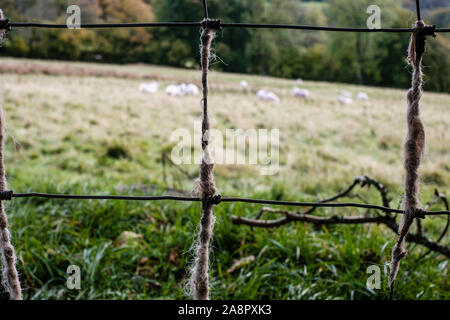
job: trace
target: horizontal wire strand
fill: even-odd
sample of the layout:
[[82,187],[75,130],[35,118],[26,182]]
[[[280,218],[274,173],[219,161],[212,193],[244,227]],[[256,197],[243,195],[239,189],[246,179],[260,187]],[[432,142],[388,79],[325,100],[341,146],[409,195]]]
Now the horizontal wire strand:
[[[281,24],[264,24],[244,23],[224,22],[219,24],[221,27],[238,28],[253,28],[276,29],[312,30],[319,31],[344,32],[378,32],[409,33],[414,30],[411,28],[388,28],[372,29],[362,28],[340,27],[316,26],[301,25]],[[81,24],[79,28],[122,28],[145,27],[198,27],[202,26],[202,22],[146,22],[142,23],[115,23],[93,24]],[[13,27],[32,28],[49,28],[68,29],[67,24],[52,24],[29,22],[10,22],[9,26]],[[436,28],[434,32],[450,32],[450,28]]]
[[[114,195],[84,195],[62,194],[34,193],[14,193],[11,198],[31,198],[36,197],[40,198],[61,199],[95,200],[123,200],[146,201],[154,201],[169,200],[189,202],[200,202],[201,198],[195,197],[167,196],[136,196]],[[221,198],[221,202],[225,202],[229,203],[234,202],[273,205],[277,205],[303,207],[350,207],[381,210],[387,212],[404,214],[403,210],[370,204],[350,203],[331,203],[309,202],[299,202],[287,201],[269,200],[233,197]],[[425,211],[424,215],[450,215],[450,211]]]
[[[144,22],[140,23],[114,23],[92,24],[81,24],[79,28],[122,28],[145,27],[197,27],[201,26],[201,22]],[[11,22],[10,21],[9,26],[13,27],[34,28],[50,28],[69,29],[67,24],[52,24],[46,23],[24,22],[19,22],[15,23]]]

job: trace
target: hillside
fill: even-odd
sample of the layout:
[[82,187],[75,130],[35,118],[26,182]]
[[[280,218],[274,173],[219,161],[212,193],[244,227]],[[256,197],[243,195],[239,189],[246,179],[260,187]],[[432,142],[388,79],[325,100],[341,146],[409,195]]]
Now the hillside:
[[[340,82],[374,86],[403,88],[409,85],[409,77],[404,71],[404,61],[409,35],[405,33],[353,33],[258,29],[250,28],[224,28],[216,37],[214,46],[217,59],[216,68],[227,72],[273,76],[294,79],[299,78],[317,81]],[[78,30],[13,28],[0,49],[0,56],[10,56],[23,58],[111,63],[141,63],[195,69],[199,67],[198,28],[165,28],[86,29]],[[210,16],[225,22],[280,24],[366,28],[368,16],[367,9],[370,5],[378,5],[381,10],[381,28],[404,28],[413,26],[416,14],[411,2],[384,0],[339,0],[317,1],[281,0],[228,0],[225,4],[220,0],[208,0]],[[198,21],[202,19],[202,1],[198,0],[77,0],[72,3],[80,6],[81,23],[169,22]],[[21,0],[4,0],[1,7],[11,22],[43,22],[64,24],[67,19],[67,2],[57,0],[37,1]],[[450,92],[450,75],[440,71],[450,69],[450,33],[440,33],[428,43],[428,54],[423,58],[429,77],[425,83],[427,91]],[[448,1],[423,1],[423,20],[440,28],[446,28],[450,22]]]
[[[3,105],[8,126],[6,162],[10,188],[16,192],[34,191],[85,194],[164,194],[168,188],[190,192],[198,165],[181,165],[187,176],[174,166],[162,167],[162,152],[170,152],[175,142],[169,139],[174,130],[183,128],[193,133],[195,121],[200,119],[200,96],[170,97],[164,92],[167,85],[182,82],[199,83],[199,71],[136,64],[123,65],[51,62],[2,58],[0,64],[2,71]],[[403,172],[402,163],[402,145],[405,134],[405,90],[308,81],[300,84],[288,79],[232,74],[213,71],[210,78],[210,105],[213,119],[212,126],[223,132],[227,129],[280,129],[280,170],[275,175],[262,176],[257,165],[217,165],[215,172],[217,185],[222,195],[300,201],[312,201],[332,195],[346,188],[357,175],[369,175],[387,186],[393,207],[397,207],[402,197]],[[164,202],[86,201],[29,199],[15,199],[6,206],[19,259],[18,265],[26,299],[138,299],[183,299],[183,281],[200,215],[199,204]],[[214,210],[217,216],[212,255],[212,298],[218,299],[384,299],[386,295],[386,277],[381,290],[370,291],[366,287],[367,265],[388,263],[395,236],[383,226],[368,225],[316,227],[296,222],[277,229],[260,230],[231,224],[230,215],[255,217],[261,209],[259,205],[222,204]],[[423,117],[427,133],[426,155],[421,170],[421,199],[423,204],[432,199],[434,188],[450,196],[449,119],[447,115],[450,95],[425,92],[423,99]],[[450,288],[448,259],[433,254],[419,263],[414,262],[426,249],[410,246],[408,258],[403,261],[396,294],[399,299],[449,299]],[[65,284],[66,270],[69,264],[80,265],[83,276],[81,291],[69,290]],[[429,237],[436,238],[445,224],[444,217],[424,219],[424,229]],[[357,189],[350,201],[380,203],[379,194],[373,189]],[[341,105],[336,99],[343,89],[355,95],[362,90],[370,99]],[[366,214],[362,209],[320,209],[315,212],[320,216]],[[257,100],[255,93],[258,89],[272,89],[280,98],[279,104]],[[138,91],[141,82],[153,80],[160,82],[159,91],[150,95]],[[234,260],[254,255],[254,261],[228,274]],[[291,90],[296,86],[309,90],[311,96],[306,100],[293,97]],[[239,83],[245,79],[249,84],[249,90],[242,89]],[[450,245],[448,234],[441,242]]]

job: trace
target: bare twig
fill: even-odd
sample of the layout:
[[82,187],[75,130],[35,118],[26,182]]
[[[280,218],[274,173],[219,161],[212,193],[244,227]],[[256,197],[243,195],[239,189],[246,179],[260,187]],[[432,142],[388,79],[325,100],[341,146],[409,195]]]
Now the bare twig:
[[166,160],[170,165],[174,167],[187,177],[187,178],[192,179],[197,178],[197,176],[191,174],[185,170],[180,166],[173,162],[171,158],[165,153],[162,153],[162,154],[163,165],[165,165]]
[[[351,192],[355,187],[359,185],[363,188],[367,185],[369,188],[372,184],[379,191],[382,199],[383,206],[386,208],[390,208],[390,200],[387,196],[387,192],[384,186],[380,183],[374,179],[368,176],[360,176],[354,179],[352,184],[343,191],[338,193],[337,194],[322,200],[321,200],[316,203],[328,203],[337,199],[345,197],[352,197]],[[262,216],[264,212],[275,212],[271,208],[263,207],[256,218],[258,221]],[[317,207],[312,207],[302,214],[310,214],[314,212]],[[386,209],[385,213],[390,213]],[[360,198],[359,196],[356,197]]]
[[232,216],[232,222],[235,224],[243,224],[251,226],[267,228],[278,227],[293,221],[298,221],[311,223],[317,225],[344,224],[378,223],[384,223],[386,217],[370,216],[342,216],[322,217],[314,216],[309,214],[280,210],[274,210],[269,208],[265,208],[265,211],[274,213],[283,214],[284,218],[272,220],[258,220],[237,216]]
[[[435,189],[435,195],[433,199],[426,203],[426,204],[423,209],[426,211],[430,209],[432,205],[433,205],[439,201],[439,193],[437,189]],[[423,230],[422,231],[422,226],[421,219],[416,219],[417,231],[418,234],[422,234]]]
[[[395,233],[398,234],[398,225],[396,222],[396,216],[391,216],[388,210],[383,210],[385,215],[369,216],[345,216],[317,217],[310,214],[317,208],[313,207],[303,212],[295,212],[264,207],[263,206],[256,219],[251,219],[238,216],[231,216],[232,223],[239,225],[247,225],[251,227],[272,228],[278,227],[288,223],[297,221],[309,223],[316,225],[349,224],[362,224],[369,223],[382,224],[386,226]],[[387,192],[383,185],[378,182],[374,179],[366,176],[356,178],[354,182],[345,190],[333,196],[320,201],[317,203],[324,203],[348,196],[355,187],[360,184],[362,187],[366,185],[373,185],[380,192],[383,204],[383,208],[388,208],[390,200],[387,195]],[[447,232],[450,225],[450,216],[448,216],[447,224],[437,241],[432,241],[419,232],[416,234],[408,234],[405,241],[424,246],[429,249],[429,252],[437,252],[449,258],[450,258],[450,248],[438,244]],[[445,196],[436,191],[436,197],[426,205],[424,209],[428,210],[435,201],[435,199],[441,199],[445,205],[448,212],[449,209],[448,202]],[[264,212],[266,212],[283,215],[284,217],[278,219],[268,220],[259,220]]]
[[[317,225],[346,224],[363,224],[368,223],[383,224],[397,234],[398,226],[394,218],[385,216],[345,216],[321,217],[313,216],[308,214],[277,210],[272,210],[270,212],[284,214],[284,218],[272,220],[261,220],[249,219],[244,217],[236,216],[231,217],[233,223],[237,225],[246,225],[254,227],[271,228],[278,227],[293,221],[298,221],[310,223]],[[440,253],[450,258],[450,248],[440,245],[436,242],[434,242],[422,235],[416,234],[408,234],[406,241],[422,245],[433,251]]]
[[[436,188],[435,193],[435,198],[433,199],[440,200],[444,203],[446,210],[449,210],[449,204],[447,199],[445,195],[439,193],[439,192]],[[442,240],[447,233],[449,229],[450,223],[450,216],[447,216],[447,221],[446,225],[438,238],[435,242],[437,244]],[[419,257],[416,261],[417,262],[421,260],[432,252],[433,250],[430,249],[425,253]],[[428,209],[431,205],[427,208]]]

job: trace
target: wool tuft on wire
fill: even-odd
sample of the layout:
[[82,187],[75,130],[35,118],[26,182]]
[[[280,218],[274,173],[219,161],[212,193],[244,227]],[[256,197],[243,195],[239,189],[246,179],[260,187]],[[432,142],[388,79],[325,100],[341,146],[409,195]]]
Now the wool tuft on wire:
[[209,300],[209,262],[210,244],[213,233],[213,229],[215,221],[215,217],[212,209],[214,205],[220,203],[220,196],[216,195],[216,188],[213,174],[214,162],[209,150],[209,136],[210,124],[208,110],[208,80],[209,62],[211,54],[211,45],[215,35],[215,31],[207,26],[210,19],[205,19],[201,33],[201,58],[202,80],[202,90],[203,94],[202,105],[203,109],[202,116],[202,148],[203,152],[202,161],[200,165],[200,176],[196,183],[196,190],[200,196],[202,201],[202,215],[200,223],[200,229],[195,249],[195,260],[190,271],[191,276],[189,282],[191,292],[195,300]]
[[[2,279],[2,285],[9,294],[11,300],[21,300],[22,298],[20,281],[16,267],[16,257],[14,247],[12,246],[8,220],[5,210],[5,206],[4,201],[0,201],[0,248],[3,268]],[[4,158],[4,147],[6,136],[6,125],[2,106],[0,98],[0,192],[7,192],[7,185]],[[4,15],[2,10],[0,8],[0,19],[5,20]],[[2,29],[0,39],[0,44],[3,39],[4,33]],[[0,95],[3,89],[0,86]]]

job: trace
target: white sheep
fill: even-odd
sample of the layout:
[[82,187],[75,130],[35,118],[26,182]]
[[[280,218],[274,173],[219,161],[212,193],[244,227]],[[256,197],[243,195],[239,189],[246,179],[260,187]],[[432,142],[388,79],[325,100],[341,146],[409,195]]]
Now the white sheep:
[[262,89],[261,89],[259,90],[258,90],[256,94],[258,98],[258,99],[262,100],[266,100],[266,91]]
[[248,88],[248,82],[244,80],[243,79],[240,83],[241,88],[246,89]]
[[352,99],[349,97],[341,95],[339,95],[338,98],[337,98],[340,103],[346,104],[350,104],[352,103]]
[[358,95],[357,96],[359,100],[367,100],[369,99],[367,93],[363,92],[358,92]]
[[298,84],[302,84],[303,82],[303,80],[299,78],[297,79],[296,80],[297,85]]
[[148,83],[144,83],[140,84],[139,89],[140,92],[147,93],[156,93],[159,87],[159,83],[157,82],[152,82]]
[[166,87],[166,93],[171,96],[182,96],[183,94],[183,92],[180,86],[174,85],[170,85]]
[[352,98],[350,97],[352,97],[352,93],[348,91],[341,91],[340,95],[344,97]]
[[189,84],[182,83],[178,85],[171,85],[167,86],[166,91],[167,94],[173,96],[195,95],[199,94],[199,89],[196,85],[191,83]]
[[278,97],[275,93],[271,92],[268,92],[267,94],[268,100],[273,102],[277,104],[281,101],[279,99]]
[[302,89],[295,87],[294,87],[292,91],[294,96],[296,97],[303,98],[308,98],[309,96],[309,91],[306,89]]
[[184,93],[188,95],[196,95],[200,92],[199,91],[198,87],[194,84],[190,83],[190,84],[185,85],[184,89]]
[[280,101],[277,95],[270,91],[267,91],[262,89],[257,91],[257,97],[261,100],[266,101],[270,101],[276,103],[277,105]]

